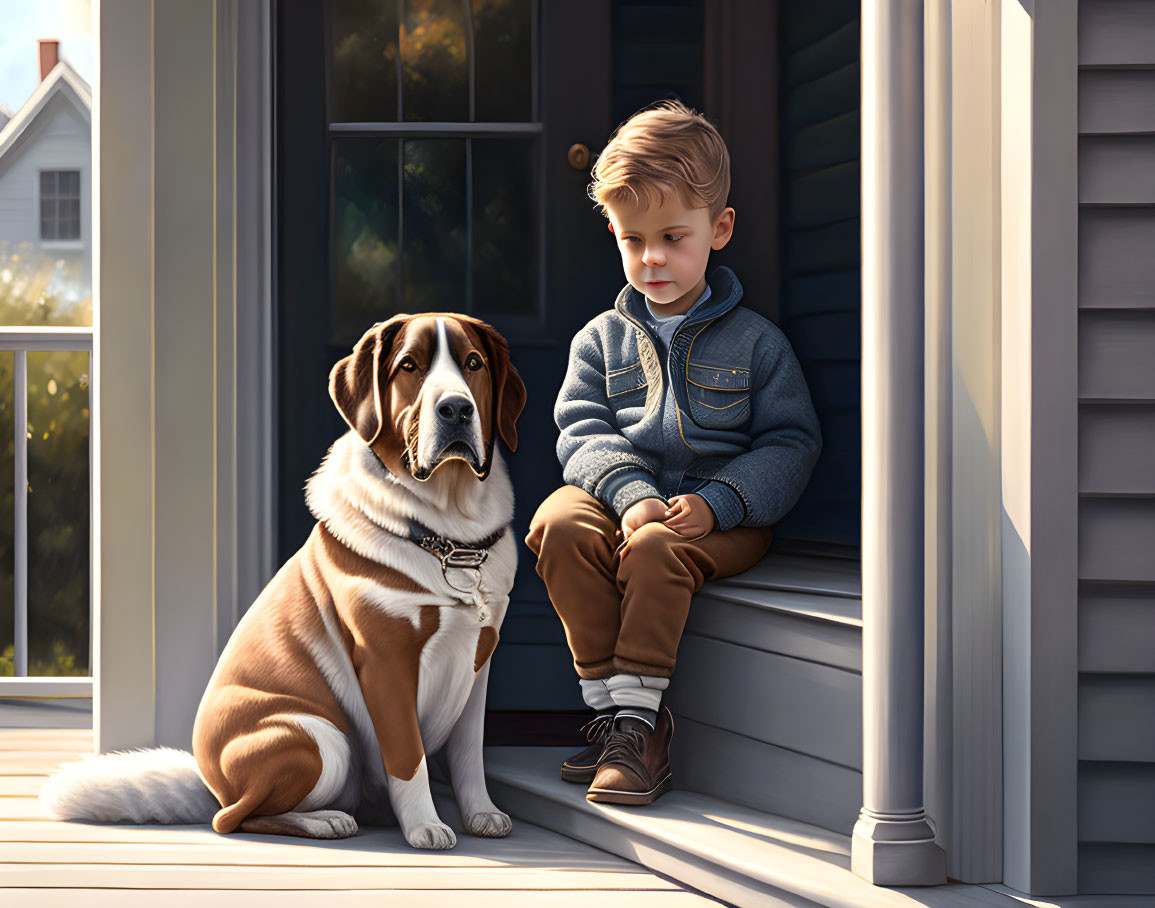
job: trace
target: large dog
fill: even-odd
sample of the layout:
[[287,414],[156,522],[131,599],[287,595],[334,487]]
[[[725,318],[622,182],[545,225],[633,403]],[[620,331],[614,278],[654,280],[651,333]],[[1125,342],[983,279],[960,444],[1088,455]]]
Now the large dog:
[[489,661],[509,599],[516,564],[512,487],[495,437],[516,448],[516,419],[525,403],[525,386],[510,362],[507,344],[495,330],[474,318],[452,314],[402,315],[374,326],[330,373],[330,395],[351,429],[336,441],[307,485],[306,501],[318,521],[307,541],[277,573],[239,623],[223,652],[200,703],[193,731],[193,754],[163,748],[94,757],[65,768],[45,785],[40,800],[59,818],[113,822],[212,823],[214,829],[328,838],[351,836],[358,830],[353,814],[378,818],[388,803],[410,845],[423,848],[452,848],[456,835],[438,816],[430,792],[426,755],[446,746],[450,772],[464,827],[477,836],[505,836],[512,824],[487,796],[482,759],[482,735]]

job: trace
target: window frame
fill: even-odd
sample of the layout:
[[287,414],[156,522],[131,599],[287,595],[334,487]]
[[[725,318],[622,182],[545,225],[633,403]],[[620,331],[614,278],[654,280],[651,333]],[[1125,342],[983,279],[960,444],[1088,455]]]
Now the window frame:
[[[72,250],[83,249],[86,241],[85,222],[86,207],[84,203],[85,191],[85,169],[81,164],[74,167],[65,167],[37,168],[33,196],[34,200],[33,213],[35,234],[40,248],[52,250]],[[57,175],[57,185],[59,189],[59,173],[76,173],[78,178],[77,198],[78,206],[78,233],[76,237],[60,238],[45,238],[44,233],[44,221],[41,209],[43,198],[43,174],[52,173]],[[59,207],[57,207],[56,224],[59,225]],[[57,193],[56,202],[60,202],[60,197]]]
[[[486,121],[439,122],[430,121],[361,122],[334,120],[332,14],[334,0],[325,0],[323,14],[324,25],[323,54],[325,73],[325,141],[330,171],[328,244],[328,309],[332,343],[341,347],[358,338],[346,337],[337,319],[335,225],[335,184],[334,179],[335,139],[395,139],[398,143],[398,240],[403,239],[404,157],[401,142],[412,139],[465,139],[466,149],[466,228],[468,235],[465,264],[466,283],[461,311],[489,322],[509,338],[542,337],[547,331],[546,296],[546,248],[544,223],[546,218],[544,122],[541,109],[541,0],[529,0],[531,16],[530,29],[531,99],[529,120],[512,122]],[[530,315],[506,315],[476,311],[473,295],[472,265],[473,253],[473,168],[472,140],[476,138],[524,139],[534,144],[537,168],[536,183],[530,197],[537,217],[532,232],[536,234],[536,300]],[[469,116],[475,116],[475,63],[472,6],[469,0],[463,0],[468,51]],[[398,72],[398,117],[404,116],[403,91]],[[397,0],[399,23],[404,21],[404,0]],[[403,289],[405,277],[402,265],[397,281]]]

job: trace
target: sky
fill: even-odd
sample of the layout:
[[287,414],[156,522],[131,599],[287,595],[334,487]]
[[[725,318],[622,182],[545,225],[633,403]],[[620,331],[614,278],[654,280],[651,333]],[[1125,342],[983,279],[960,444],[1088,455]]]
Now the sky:
[[91,0],[0,0],[0,104],[15,113],[35,89],[39,80],[39,66],[37,52],[37,38],[54,38],[60,40],[60,54],[91,85],[93,77],[93,63],[91,21]]

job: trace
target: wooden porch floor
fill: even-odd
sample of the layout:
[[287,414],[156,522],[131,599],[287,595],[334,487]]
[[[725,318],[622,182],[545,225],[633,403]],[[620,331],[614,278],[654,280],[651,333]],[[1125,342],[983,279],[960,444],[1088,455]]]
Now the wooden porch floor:
[[0,728],[0,903],[17,908],[48,906],[163,906],[243,905],[315,906],[320,895],[326,904],[381,906],[383,897],[400,906],[468,905],[472,908],[531,905],[660,908],[691,908],[719,904],[625,860],[547,830],[515,819],[514,831],[507,839],[489,840],[463,835],[452,798],[437,798],[441,817],[458,831],[458,847],[445,853],[410,849],[396,827],[367,827],[351,839],[331,842],[271,836],[236,834],[222,837],[205,826],[109,826],[53,821],[44,815],[35,795],[54,767],[93,752],[90,729]]

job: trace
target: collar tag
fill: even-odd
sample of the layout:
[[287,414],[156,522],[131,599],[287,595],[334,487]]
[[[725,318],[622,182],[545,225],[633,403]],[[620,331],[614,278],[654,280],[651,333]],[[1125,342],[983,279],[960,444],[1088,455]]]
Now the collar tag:
[[[426,534],[413,539],[420,547],[439,559],[446,584],[458,593],[463,594],[462,604],[476,606],[479,622],[486,623],[490,616],[490,610],[481,589],[481,568],[488,558],[488,548],[504,535],[505,527],[477,545],[465,545],[437,534]],[[450,579],[449,569],[476,571],[472,586],[460,587]]]

